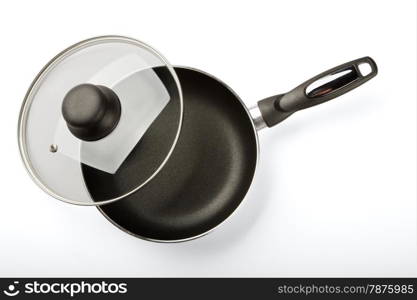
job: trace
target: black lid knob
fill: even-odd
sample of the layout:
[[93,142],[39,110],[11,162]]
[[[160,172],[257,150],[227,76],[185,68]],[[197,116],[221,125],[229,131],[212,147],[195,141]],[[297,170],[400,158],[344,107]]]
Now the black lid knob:
[[71,89],[64,98],[62,105],[62,113],[69,129],[73,135],[80,139],[87,141],[96,141],[110,134],[117,125],[120,119],[121,111],[121,106],[117,95],[110,89],[104,86],[89,84],[81,84]]

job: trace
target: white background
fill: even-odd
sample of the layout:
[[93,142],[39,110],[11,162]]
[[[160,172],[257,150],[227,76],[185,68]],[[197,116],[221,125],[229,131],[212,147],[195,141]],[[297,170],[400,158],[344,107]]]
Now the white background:
[[[0,74],[1,100],[0,131],[1,135],[0,176],[1,191],[0,220],[0,276],[353,276],[417,276],[416,224],[416,1],[255,1],[251,3],[242,1],[80,1],[68,1],[3,1],[0,5]],[[18,114],[25,92],[36,74],[57,52],[82,39],[105,34],[127,35],[145,41],[163,53],[172,63],[200,68],[224,80],[250,105],[265,97],[284,92],[327,68],[366,55],[372,56],[379,65],[379,75],[363,86],[336,101],[298,113],[277,127],[260,132],[261,155],[257,176],[247,197],[234,215],[218,229],[203,238],[181,244],[157,244],[134,238],[114,227],[92,207],[80,207],[60,202],[46,195],[29,178],[20,160],[16,135]]]

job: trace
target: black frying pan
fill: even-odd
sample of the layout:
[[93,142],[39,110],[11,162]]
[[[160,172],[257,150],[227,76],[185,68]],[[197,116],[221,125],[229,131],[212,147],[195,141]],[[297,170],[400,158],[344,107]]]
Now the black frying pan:
[[[98,207],[104,216],[121,229],[143,239],[166,242],[182,241],[202,236],[223,222],[239,205],[244,198],[252,182],[258,159],[258,145],[257,130],[266,126],[271,127],[280,122],[296,111],[325,102],[347,92],[369,80],[377,74],[377,66],[371,58],[366,57],[342,65],[327,71],[307,81],[288,93],[271,97],[258,102],[258,107],[250,112],[238,96],[225,84],[211,75],[194,69],[179,67],[175,69],[182,87],[184,106],[183,127],[177,144],[171,157],[157,176],[141,189],[122,200]],[[139,175],[135,166],[138,155],[158,155],[154,149],[164,149],[167,145],[162,138],[166,125],[176,113],[177,106],[169,104],[154,123],[115,175],[109,175],[83,164],[83,173],[88,190],[94,200],[108,199],[110,193],[120,194],[120,190],[131,181],[135,183]],[[365,75],[359,69],[364,63],[371,67],[370,73]],[[156,70],[162,80],[167,80],[163,70]],[[253,112],[260,115],[251,116]]]

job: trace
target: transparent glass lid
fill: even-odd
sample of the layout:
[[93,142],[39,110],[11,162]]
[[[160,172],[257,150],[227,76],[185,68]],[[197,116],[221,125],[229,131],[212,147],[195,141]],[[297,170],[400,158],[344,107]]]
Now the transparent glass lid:
[[75,204],[88,205],[97,205],[112,202],[123,198],[136,191],[152,179],[163,167],[168,160],[177,142],[181,128],[183,109],[182,97],[180,85],[174,69],[161,55],[148,45],[130,38],[115,36],[106,36],[85,40],[66,49],[48,63],[35,79],[26,95],[22,108],[19,121],[19,146],[24,163],[30,174],[38,185],[48,193],[58,199]]

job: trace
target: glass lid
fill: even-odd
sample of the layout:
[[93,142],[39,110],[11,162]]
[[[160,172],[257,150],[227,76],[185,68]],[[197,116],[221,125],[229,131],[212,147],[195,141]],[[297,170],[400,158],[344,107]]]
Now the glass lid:
[[182,123],[183,105],[180,85],[174,69],[161,54],[142,42],[129,38],[117,36],[105,36],[85,40],[66,49],[50,61],[37,76],[26,94],[19,120],[19,147],[25,166],[36,183],[45,191],[57,199],[79,205],[98,205],[112,202],[121,199],[138,190],[155,177],[169,159],[178,139]]

